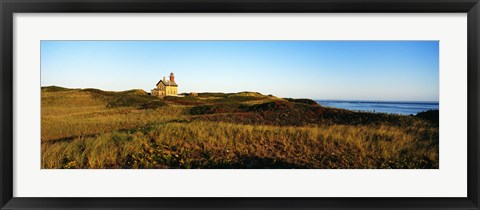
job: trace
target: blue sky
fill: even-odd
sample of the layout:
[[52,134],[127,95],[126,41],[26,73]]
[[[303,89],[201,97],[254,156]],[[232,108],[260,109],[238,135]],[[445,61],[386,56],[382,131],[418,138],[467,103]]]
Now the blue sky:
[[132,89],[143,89],[149,92],[160,79],[174,71],[176,81],[179,85],[179,92],[229,92],[252,91],[283,97],[321,99],[405,101],[439,101],[439,41],[41,41],[41,86],[54,85],[73,88],[95,88],[118,91]]

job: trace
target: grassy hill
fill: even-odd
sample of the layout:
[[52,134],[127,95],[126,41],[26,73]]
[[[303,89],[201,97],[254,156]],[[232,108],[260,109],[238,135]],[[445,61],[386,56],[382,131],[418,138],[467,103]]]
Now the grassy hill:
[[42,88],[42,168],[438,168],[438,112],[430,112],[412,116],[359,112],[323,107],[308,99],[285,99],[253,92],[227,93],[200,93],[196,96],[158,98],[148,95],[144,90],[129,90],[120,92],[106,91],[95,89],[73,89],[51,86]]

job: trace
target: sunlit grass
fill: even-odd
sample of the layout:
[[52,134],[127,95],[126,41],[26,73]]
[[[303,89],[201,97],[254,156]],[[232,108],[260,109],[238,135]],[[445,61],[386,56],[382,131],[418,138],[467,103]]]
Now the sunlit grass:
[[[120,93],[109,93],[59,89],[59,91],[42,91],[42,168],[438,168],[438,125],[410,116],[394,116],[378,114],[360,114],[307,105],[254,93],[246,93],[226,95],[218,94],[199,94],[199,98],[172,98],[164,100],[165,106],[143,109],[140,103],[159,99],[144,95],[142,91],[127,91]],[[214,111],[198,115],[189,114],[198,101],[205,101]],[[124,96],[121,106],[108,107],[109,102]],[[270,101],[281,101],[281,104],[263,104]],[[130,94],[140,98],[128,98]],[[239,102],[244,106],[235,106]],[[228,98],[234,98],[232,103]],[[213,100],[206,99],[213,96]]]

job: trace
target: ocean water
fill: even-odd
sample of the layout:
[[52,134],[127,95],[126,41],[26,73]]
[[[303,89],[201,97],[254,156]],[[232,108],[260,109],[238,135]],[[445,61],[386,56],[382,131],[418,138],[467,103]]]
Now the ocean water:
[[352,101],[330,100],[316,100],[316,102],[323,106],[345,109],[355,111],[376,112],[393,114],[397,114],[408,115],[412,114],[414,115],[419,112],[435,109],[439,109],[439,102],[397,102],[375,101]]

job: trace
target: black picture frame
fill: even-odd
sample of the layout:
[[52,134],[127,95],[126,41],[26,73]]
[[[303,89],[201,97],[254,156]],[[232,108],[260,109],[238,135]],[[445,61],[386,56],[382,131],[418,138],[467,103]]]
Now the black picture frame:
[[[478,0],[335,0],[223,0],[87,0],[83,1],[75,0],[0,0],[1,14],[1,81],[0,90],[1,106],[0,153],[1,157],[0,174],[0,203],[1,209],[160,209],[321,209],[479,209],[479,155],[480,151],[478,122],[479,118],[479,59],[479,20],[480,6]],[[14,107],[13,98],[13,13],[126,13],[148,13],[161,12],[170,13],[203,12],[242,13],[257,12],[276,13],[282,12],[309,13],[325,12],[334,13],[434,13],[468,13],[468,149],[468,196],[464,198],[307,198],[40,198],[13,197],[13,113]]]

